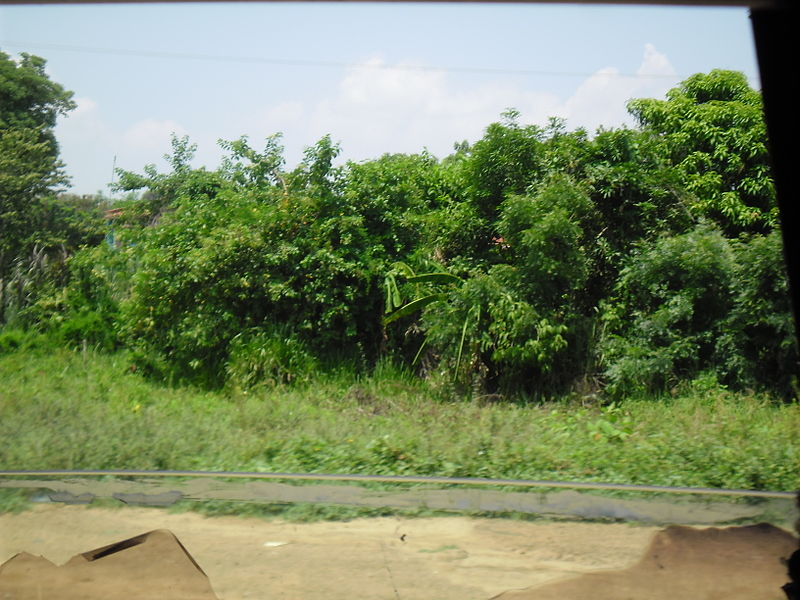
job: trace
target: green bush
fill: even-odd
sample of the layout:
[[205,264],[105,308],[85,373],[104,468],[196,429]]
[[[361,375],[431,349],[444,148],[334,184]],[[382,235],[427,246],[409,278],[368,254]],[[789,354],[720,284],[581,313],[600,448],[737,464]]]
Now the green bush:
[[545,384],[567,345],[565,335],[569,327],[537,310],[535,306],[518,297],[504,281],[508,268],[499,265],[489,273],[473,276],[448,295],[447,301],[435,303],[425,312],[422,322],[431,356],[437,364],[437,371],[448,373],[453,380],[485,392],[530,391]]
[[785,397],[798,396],[797,378],[800,373],[796,336],[783,254],[783,247],[780,231],[775,231],[766,236],[757,235],[734,244],[736,263],[733,275],[733,306],[725,321],[723,331],[717,343],[721,378],[726,383],[740,389],[748,387],[771,390]]
[[298,339],[285,327],[249,330],[236,335],[231,341],[229,348],[229,357],[225,368],[228,384],[236,388],[247,389],[260,385],[272,386],[305,382],[310,379],[319,366],[317,361],[303,342]]
[[587,225],[597,216],[593,206],[583,190],[568,178],[556,176],[543,181],[529,196],[511,196],[504,202],[497,226],[502,238],[498,245],[504,251],[504,262],[510,264],[508,282],[518,293],[540,311],[560,310],[567,303],[574,304],[578,293],[582,293],[590,267],[586,251],[588,244],[584,234]]
[[64,320],[60,324],[56,332],[57,339],[64,345],[71,348],[78,348],[84,345],[88,345],[99,349],[112,350],[116,347],[118,341],[114,321],[108,316],[95,311],[86,311],[77,313],[72,313]]
[[500,205],[508,194],[521,194],[533,183],[539,179],[544,170],[543,164],[544,152],[544,130],[535,126],[521,126],[518,122],[519,112],[513,109],[505,112],[503,123],[492,123],[486,130],[484,137],[473,145],[469,150],[470,157],[465,167],[465,175],[468,187],[467,193],[479,216],[492,220],[496,218]]
[[4,354],[14,352],[23,347],[29,335],[25,331],[18,329],[4,329],[0,331],[0,354]]
[[120,302],[128,295],[133,266],[130,252],[115,249],[104,243],[96,247],[81,249],[66,261],[66,282],[63,287],[51,289],[50,293],[42,295],[25,313],[26,320],[67,346],[76,347],[86,344],[106,350],[112,350],[119,346],[118,323]]
[[701,226],[686,234],[661,238],[649,245],[643,245],[622,270],[616,289],[617,297],[604,304],[605,337],[602,350],[604,354],[609,393],[618,396],[660,392],[676,383],[717,365],[716,342],[724,328],[724,321],[732,305],[732,286],[735,261],[731,244],[719,231],[710,226]]
[[[130,294],[121,308],[121,331],[125,342],[152,365],[171,365],[172,376],[219,386],[224,380],[234,338],[244,331],[266,329],[281,323],[293,338],[313,348],[316,356],[333,355],[364,361],[374,360],[380,340],[380,315],[381,297],[372,249],[368,244],[362,217],[336,194],[312,164],[294,175],[293,192],[260,190],[254,193],[229,184],[212,194],[189,194],[179,197],[157,225],[142,232],[137,251],[140,262]],[[300,179],[307,179],[307,191],[302,191]]]
[[[167,174],[148,164],[140,174],[120,170],[117,189],[133,193],[114,220],[115,242],[75,251],[81,244],[100,242],[102,198],[11,199],[11,205],[39,207],[23,219],[37,231],[19,230],[0,267],[0,322],[17,327],[32,326],[64,345],[113,349],[124,344],[144,372],[173,381],[239,388],[304,381],[311,371],[337,362],[361,372],[384,359],[397,360],[443,382],[446,389],[529,394],[541,397],[570,390],[593,396],[605,380],[611,395],[658,393],[704,377],[728,388],[779,390],[786,398],[795,392],[798,359],[781,259],[772,181],[768,166],[760,97],[741,74],[717,71],[688,78],[662,100],[638,99],[628,105],[642,128],[567,132],[564,120],[554,119],[545,127],[520,124],[519,113],[511,108],[473,144],[458,143],[450,156],[387,154],[375,160],[336,166],[339,147],[328,135],[307,149],[298,167],[286,170],[279,134],[268,138],[260,151],[245,138],[219,142],[228,154],[217,171],[191,168],[196,145],[174,136]],[[423,274],[401,280],[398,263]],[[5,343],[8,349],[18,342],[10,332]]]
[[661,142],[665,159],[681,173],[684,190],[691,195],[686,206],[693,214],[713,219],[724,232],[733,237],[743,232],[767,233],[779,222],[766,142],[766,130],[760,93],[749,86],[746,76],[742,73],[716,69],[707,74],[695,74],[667,93],[667,100],[647,99],[630,100],[628,108],[647,132]]

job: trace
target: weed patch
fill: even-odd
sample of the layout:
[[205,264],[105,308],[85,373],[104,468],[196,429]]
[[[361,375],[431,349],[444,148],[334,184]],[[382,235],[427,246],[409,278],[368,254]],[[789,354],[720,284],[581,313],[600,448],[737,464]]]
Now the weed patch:
[[[800,488],[799,405],[776,402],[767,397],[737,394],[720,389],[694,390],[676,397],[632,399],[605,406],[583,406],[571,400],[524,404],[485,403],[470,400],[444,401],[422,382],[388,369],[371,377],[337,374],[300,386],[279,385],[245,391],[216,391],[158,385],[131,371],[129,355],[36,348],[0,354],[0,438],[0,469],[129,469],[288,472],[447,476],[580,481],[787,491]],[[257,511],[291,513],[304,520],[375,510],[292,506],[261,508]],[[251,511],[239,504],[200,503],[196,506],[212,515]],[[0,509],[7,510],[20,499],[2,497]]]

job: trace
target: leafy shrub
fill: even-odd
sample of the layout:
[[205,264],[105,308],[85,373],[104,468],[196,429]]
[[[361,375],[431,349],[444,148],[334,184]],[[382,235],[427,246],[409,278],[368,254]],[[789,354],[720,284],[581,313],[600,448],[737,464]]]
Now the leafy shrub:
[[19,329],[3,329],[0,333],[0,354],[4,354],[13,352],[21,348],[25,343],[27,336],[26,332]]
[[640,99],[629,101],[628,108],[646,130],[662,141],[667,159],[682,173],[685,189],[694,196],[688,206],[694,214],[712,218],[729,236],[743,232],[767,232],[776,225],[778,217],[766,143],[766,130],[760,93],[750,87],[743,73],[713,69],[710,73],[693,75],[668,92],[666,100]]
[[224,379],[233,339],[244,331],[282,324],[297,340],[314,347],[316,353],[360,357],[363,361],[375,357],[380,339],[380,292],[361,217],[336,197],[315,169],[307,165],[310,193],[277,191],[271,196],[227,186],[213,195],[182,195],[158,225],[143,232],[139,245],[140,264],[131,294],[122,307],[121,331],[128,344],[152,362],[173,365],[176,375],[218,386]]
[[276,327],[268,329],[253,329],[235,335],[229,346],[229,356],[225,369],[229,384],[241,388],[246,389],[261,385],[291,384],[307,381],[318,367],[318,363],[303,342],[298,339],[285,327]]
[[102,314],[96,311],[86,311],[71,314],[61,322],[56,332],[57,339],[65,346],[75,348],[80,347],[85,344],[101,349],[110,350],[115,348],[118,340],[113,319],[107,314]]
[[74,347],[85,344],[111,351],[119,345],[117,323],[120,303],[128,294],[132,271],[131,256],[128,252],[114,249],[104,243],[93,248],[84,248],[68,259],[66,265],[65,285],[43,295],[26,312],[26,318],[37,323],[38,328],[50,334],[62,343]]
[[567,177],[555,176],[544,181],[528,196],[511,196],[504,202],[497,227],[502,236],[499,247],[506,250],[504,260],[512,268],[504,270],[509,284],[540,311],[559,309],[567,302],[574,302],[576,292],[583,289],[589,269],[584,230],[595,215],[593,206],[584,191]]
[[797,396],[798,356],[798,352],[780,231],[775,231],[766,236],[757,235],[734,244],[735,258],[733,307],[725,322],[723,332],[718,341],[717,351],[720,356],[720,373],[725,383],[741,388],[749,386],[770,389],[786,397]]
[[492,242],[492,224],[486,219],[480,216],[473,204],[459,199],[454,199],[437,209],[430,211],[417,223],[424,235],[422,254],[427,258],[447,263],[457,270],[475,268],[487,264],[494,249]]
[[383,248],[389,261],[405,259],[418,247],[423,234],[422,221],[428,212],[442,205],[449,199],[452,191],[437,160],[427,153],[417,155],[387,154],[378,159],[361,163],[349,163],[347,167],[346,182],[342,193],[344,202],[360,215],[370,243]]
[[488,274],[476,275],[448,295],[447,301],[431,305],[423,317],[423,325],[428,343],[438,359],[438,368],[451,374],[452,379],[490,391],[529,390],[542,382],[541,378],[551,371],[568,343],[564,337],[567,327],[541,313],[531,304],[517,297],[503,281],[505,268],[498,266]]
[[468,187],[468,195],[480,216],[494,220],[500,205],[508,194],[522,194],[527,187],[539,179],[543,171],[544,150],[543,146],[544,132],[541,128],[534,126],[521,126],[518,122],[519,112],[512,109],[503,114],[504,122],[489,125],[483,138],[475,143],[470,150],[470,158],[465,167],[465,175]]
[[[46,199],[32,203],[16,196],[9,205],[35,207],[35,212],[11,211],[26,222],[0,259],[0,322],[16,326],[32,324],[66,345],[114,348],[124,343],[145,372],[173,380],[241,387],[304,381],[311,369],[337,361],[361,369],[388,357],[416,365],[423,356],[422,373],[439,377],[451,388],[548,394],[584,387],[596,392],[601,369],[613,395],[659,392],[678,383],[706,378],[710,385],[780,389],[788,397],[794,388],[798,361],[777,234],[771,234],[777,216],[768,164],[760,97],[741,74],[717,71],[687,79],[663,100],[638,99],[628,105],[642,128],[567,132],[564,120],[554,119],[545,127],[520,125],[518,112],[509,109],[475,144],[459,143],[451,156],[387,154],[375,160],[334,166],[340,147],[327,135],[307,149],[298,167],[286,171],[279,136],[271,136],[259,151],[245,138],[219,143],[230,154],[216,171],[191,168],[195,147],[187,138],[173,137],[168,174],[146,165],[143,175],[120,170],[117,189],[136,192],[115,221],[116,247],[102,244],[73,253],[82,243],[100,243],[102,199]],[[423,273],[398,285],[391,266],[402,263]],[[384,303],[380,281],[395,286]],[[384,321],[384,310],[399,309]],[[10,333],[5,346],[18,343]]]
[[684,378],[690,378],[701,371],[716,366],[716,342],[732,304],[731,289],[734,267],[734,255],[729,241],[717,230],[709,226],[701,226],[686,234],[662,238],[641,249],[622,270],[616,289],[617,297],[604,305],[606,332],[603,349],[610,392],[615,395],[641,394],[647,392],[658,392]]

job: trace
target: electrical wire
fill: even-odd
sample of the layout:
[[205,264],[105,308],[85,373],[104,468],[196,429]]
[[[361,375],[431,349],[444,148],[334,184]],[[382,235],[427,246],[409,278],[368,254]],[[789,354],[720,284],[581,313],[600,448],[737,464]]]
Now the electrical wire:
[[43,49],[106,55],[133,56],[163,59],[212,61],[296,67],[311,67],[357,69],[374,69],[485,74],[522,75],[530,76],[574,78],[598,77],[641,79],[657,79],[678,80],[686,78],[677,74],[620,73],[613,70],[591,72],[567,71],[554,71],[530,69],[517,69],[450,66],[444,67],[401,64],[392,64],[359,63],[317,60],[287,59],[245,56],[188,53],[91,47],[37,42],[24,42],[8,40],[0,40],[0,48],[4,45],[17,48],[39,48]]

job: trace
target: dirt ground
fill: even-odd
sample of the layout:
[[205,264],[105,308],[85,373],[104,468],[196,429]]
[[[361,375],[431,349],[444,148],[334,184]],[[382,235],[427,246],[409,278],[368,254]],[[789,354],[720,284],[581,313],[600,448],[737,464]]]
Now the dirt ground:
[[[508,591],[579,581],[582,574],[606,574],[636,566],[641,570],[644,555],[655,547],[662,555],[672,546],[683,556],[688,542],[685,533],[663,537],[659,528],[618,524],[504,520],[454,517],[419,519],[385,518],[303,524],[230,517],[208,518],[193,513],[173,514],[158,509],[140,508],[107,509],[49,504],[16,515],[0,514],[0,564],[23,550],[62,565],[74,555],[156,529],[170,529],[205,572],[220,600],[259,599],[334,600],[360,598],[380,600],[487,600]],[[769,571],[753,573],[766,590],[762,598],[781,598],[779,587],[785,571],[774,552],[790,552],[795,539],[781,531],[757,536],[779,544],[760,549]],[[745,564],[753,564],[745,549],[732,547],[729,539],[724,545],[734,553],[722,559],[723,567],[740,572],[744,569],[734,559],[741,554]],[[537,598],[536,593],[512,592],[509,597]],[[664,569],[661,558],[653,569]],[[690,559],[698,564],[697,554]]]

